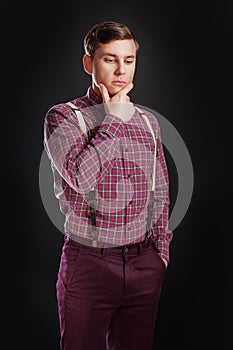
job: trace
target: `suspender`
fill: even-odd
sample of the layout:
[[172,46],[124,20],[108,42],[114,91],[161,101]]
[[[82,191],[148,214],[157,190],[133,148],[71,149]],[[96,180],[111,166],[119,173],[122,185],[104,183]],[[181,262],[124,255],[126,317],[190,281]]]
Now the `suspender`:
[[[155,200],[155,183],[156,163],[156,159],[157,145],[155,136],[148,117],[145,114],[140,108],[134,106],[141,116],[145,121],[152,135],[154,142],[155,146],[154,153],[154,162],[152,176],[152,185],[150,193],[150,198],[148,206],[148,211],[147,226],[146,235],[144,243],[147,244],[148,240],[151,235],[151,224],[152,216]],[[88,217],[91,218],[92,226],[91,239],[92,237],[92,246],[95,247],[97,246],[96,220],[96,212],[97,202],[95,194],[95,190],[96,189],[92,188],[88,195]],[[88,141],[88,137],[86,125],[82,114],[76,105],[70,102],[65,103],[70,106],[75,113],[81,129],[87,141]]]
[[152,175],[152,184],[150,194],[150,198],[148,206],[147,229],[146,227],[146,231],[144,244],[145,243],[146,245],[148,241],[151,234],[151,223],[154,206],[155,200],[155,182],[156,166],[156,162],[157,144],[156,139],[151,125],[149,119],[141,109],[135,106],[141,116],[142,116],[146,123],[152,135],[154,142],[155,147],[154,150],[154,161]]
[[82,130],[87,141],[88,141],[88,138],[86,125],[83,117],[81,112],[80,111],[77,106],[70,102],[65,103],[70,106],[74,111],[76,115],[78,121],[81,129]]
[[151,190],[154,191],[155,189],[155,179],[156,163],[156,159],[157,145],[156,140],[153,129],[152,128],[150,122],[148,118],[143,111],[139,108],[135,106],[135,110],[136,108],[140,114],[144,119],[152,135],[154,142],[155,146],[154,155],[154,163],[152,177],[152,186]]

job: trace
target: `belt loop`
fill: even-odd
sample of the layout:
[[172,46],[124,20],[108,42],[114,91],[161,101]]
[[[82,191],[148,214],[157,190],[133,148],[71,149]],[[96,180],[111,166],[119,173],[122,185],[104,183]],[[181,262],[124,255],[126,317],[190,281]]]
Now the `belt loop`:
[[105,248],[101,247],[101,255],[104,256],[104,249]]

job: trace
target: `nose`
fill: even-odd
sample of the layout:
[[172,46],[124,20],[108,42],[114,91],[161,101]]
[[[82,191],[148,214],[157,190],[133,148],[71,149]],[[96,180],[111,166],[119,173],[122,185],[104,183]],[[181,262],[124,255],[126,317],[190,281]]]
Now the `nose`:
[[118,66],[116,70],[116,75],[122,75],[126,73],[126,70],[124,62],[120,62],[119,61]]

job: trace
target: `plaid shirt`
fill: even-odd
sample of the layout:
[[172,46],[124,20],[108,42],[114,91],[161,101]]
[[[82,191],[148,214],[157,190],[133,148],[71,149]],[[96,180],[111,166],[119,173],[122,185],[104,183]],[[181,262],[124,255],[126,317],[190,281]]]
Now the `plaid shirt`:
[[[105,113],[101,98],[89,87],[85,96],[70,101],[78,107],[83,115],[88,132],[88,142],[82,133],[76,116],[72,108],[64,103],[58,104],[50,108],[45,117],[44,126],[44,146],[51,163],[54,179],[54,187],[55,195],[59,200],[60,210],[65,216],[64,232],[68,235],[74,235],[84,238],[91,238],[92,223],[88,214],[88,194],[92,188],[95,188],[97,201],[96,212],[96,230],[98,241],[116,245],[130,244],[142,241],[145,237],[151,186],[155,146],[151,133],[142,117],[137,110],[129,122],[125,122],[115,115]],[[168,229],[169,205],[169,178],[162,145],[160,129],[157,118],[152,114],[144,110],[151,124],[157,141],[156,161],[155,204],[153,212],[151,230],[155,240],[158,254],[169,261],[169,245],[173,236],[172,232]]]

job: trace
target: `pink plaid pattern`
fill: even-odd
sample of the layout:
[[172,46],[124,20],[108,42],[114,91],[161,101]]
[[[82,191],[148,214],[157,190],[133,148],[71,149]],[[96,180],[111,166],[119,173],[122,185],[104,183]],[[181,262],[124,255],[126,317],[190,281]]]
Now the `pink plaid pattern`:
[[[102,100],[90,87],[85,96],[70,101],[79,108],[84,118],[88,133],[88,142],[81,131],[75,114],[71,108],[64,103],[58,104],[50,108],[45,117],[44,126],[44,146],[50,160],[54,178],[54,187],[55,195],[59,200],[61,212],[65,215],[64,233],[91,239],[90,233],[92,228],[90,219],[87,215],[87,196],[91,189],[95,187],[97,200],[96,215],[96,230],[98,237],[98,241],[118,245],[130,244],[142,241],[145,237],[148,208],[152,179],[152,174],[154,154],[154,141],[146,123],[137,111],[131,120],[126,123],[116,116],[105,114]],[[152,220],[152,229],[159,255],[169,261],[169,245],[173,236],[172,232],[168,229],[169,207],[169,178],[162,145],[160,129],[157,118],[152,114],[144,110],[149,119],[157,141],[156,164],[155,205]]]

